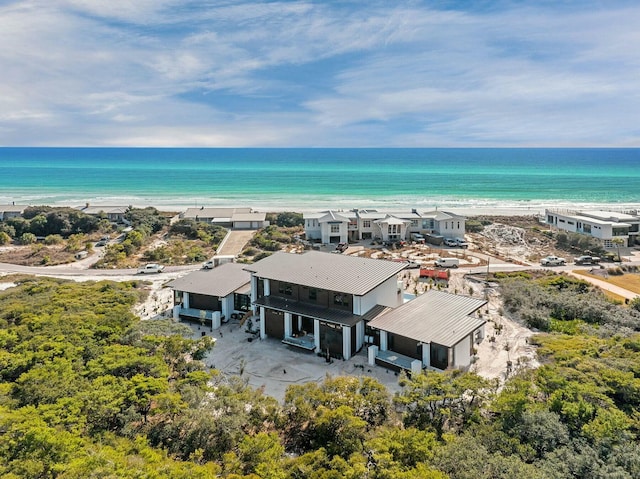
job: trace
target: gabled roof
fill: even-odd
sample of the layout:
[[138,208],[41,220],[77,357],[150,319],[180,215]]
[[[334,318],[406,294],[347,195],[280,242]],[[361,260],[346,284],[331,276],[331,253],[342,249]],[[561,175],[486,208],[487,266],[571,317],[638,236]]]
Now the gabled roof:
[[437,210],[421,213],[421,217],[426,218],[431,218],[438,221],[454,219],[458,219],[462,220],[466,217],[450,212],[443,211]]
[[487,303],[487,301],[469,297],[433,290],[426,293],[385,314],[378,317],[369,322],[368,326],[426,343],[435,343],[447,347],[452,347],[474,331],[483,325],[486,321],[470,315]]
[[110,214],[123,214],[127,212],[128,206],[109,206],[92,205],[88,206],[78,207],[84,213],[90,215],[96,215],[101,213]]
[[220,297],[224,297],[236,291],[242,293],[246,291],[245,287],[250,281],[250,274],[242,268],[246,265],[235,263],[226,263],[210,270],[199,270],[172,281],[166,285],[175,290],[197,294]]
[[297,254],[278,252],[251,265],[246,265],[245,269],[254,273],[258,277],[297,284],[310,287],[362,296],[371,290],[397,274],[405,268],[404,263],[313,251],[309,251],[303,254]]
[[330,210],[325,213],[327,214],[320,217],[319,220],[320,223],[327,222],[350,222],[349,218],[337,212]]
[[401,225],[410,223],[410,221],[401,219],[394,216],[387,215],[387,216],[381,219],[375,221],[375,223],[386,224],[394,224]]

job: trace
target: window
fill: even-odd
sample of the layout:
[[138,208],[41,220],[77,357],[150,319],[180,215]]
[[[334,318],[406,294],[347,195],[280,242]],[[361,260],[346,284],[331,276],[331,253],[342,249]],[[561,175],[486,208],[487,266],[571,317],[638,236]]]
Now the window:
[[348,298],[344,295],[340,293],[336,293],[335,295],[334,293],[334,303],[335,305],[348,306]]
[[583,231],[586,233],[591,233],[592,229],[591,230],[591,225],[587,224],[584,224],[583,227]]
[[317,299],[317,289],[313,288],[310,288],[308,298],[309,296],[309,300],[316,301]]
[[331,224],[330,227],[330,232],[333,233],[339,233],[340,231],[340,225],[338,224]]
[[279,293],[290,296],[292,295],[292,285],[293,284],[289,283],[280,282],[279,285]]
[[438,369],[443,370],[447,369],[448,365],[448,348],[437,344],[431,343],[430,348],[430,365]]
[[457,229],[460,229],[460,222],[458,222],[457,225]]
[[247,295],[234,293],[234,310],[239,311],[248,311],[250,308],[250,302],[251,304],[250,297]]
[[370,228],[371,226],[371,221],[369,220],[363,220],[363,228]]
[[412,219],[411,222],[411,227],[417,228],[419,225],[418,220],[416,219]]
[[612,235],[615,236],[625,236],[628,234],[628,230],[626,227],[622,228],[618,227],[619,228],[614,227],[612,230]]

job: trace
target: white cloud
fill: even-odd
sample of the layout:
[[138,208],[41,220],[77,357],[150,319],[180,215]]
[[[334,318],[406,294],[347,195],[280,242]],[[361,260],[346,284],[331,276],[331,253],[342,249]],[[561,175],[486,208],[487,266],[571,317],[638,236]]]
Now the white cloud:
[[486,12],[438,10],[418,1],[405,4],[373,2],[360,9],[346,3],[290,2],[196,2],[172,0],[102,1],[81,0],[18,1],[0,8],[0,144],[137,144],[289,146],[410,146],[590,144],[599,145],[640,144],[633,117],[640,107],[635,78],[640,77],[639,38],[640,7],[588,9],[576,10],[518,6]]

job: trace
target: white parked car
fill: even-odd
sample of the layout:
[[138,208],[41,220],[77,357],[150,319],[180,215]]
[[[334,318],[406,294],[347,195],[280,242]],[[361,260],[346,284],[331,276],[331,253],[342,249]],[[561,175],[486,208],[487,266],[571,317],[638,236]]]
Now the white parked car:
[[143,274],[156,273],[160,273],[164,270],[165,266],[163,265],[158,264],[154,263],[151,263],[139,268],[137,272]]
[[446,238],[444,239],[444,243],[446,246],[450,246],[454,247],[458,246],[458,244],[456,240],[452,238]]
[[566,260],[564,258],[551,255],[546,257],[541,260],[541,265],[544,266],[561,266],[566,264]]
[[465,238],[455,238],[454,241],[455,241],[457,246],[462,248],[466,248],[468,247],[468,243],[463,239]]

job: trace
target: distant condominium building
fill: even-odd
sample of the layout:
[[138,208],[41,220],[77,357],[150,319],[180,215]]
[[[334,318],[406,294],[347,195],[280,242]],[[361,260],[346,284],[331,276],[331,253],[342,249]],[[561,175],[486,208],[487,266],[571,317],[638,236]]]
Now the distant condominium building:
[[375,210],[362,210],[355,209],[347,211],[328,210],[314,213],[304,213],[305,232],[307,240],[315,240],[325,244],[353,242],[368,239],[389,242],[411,239],[411,234],[415,233],[439,236],[443,238],[450,238],[463,237],[465,233],[465,217],[453,213],[436,210],[422,213],[414,209],[409,212],[383,212]]
[[640,216],[636,214],[622,213],[598,210],[574,210],[546,209],[545,214],[545,220],[548,225],[559,230],[587,235],[599,240],[604,248],[610,249],[618,246],[616,239],[621,241],[620,246],[632,246],[640,244],[638,235],[640,230]]

